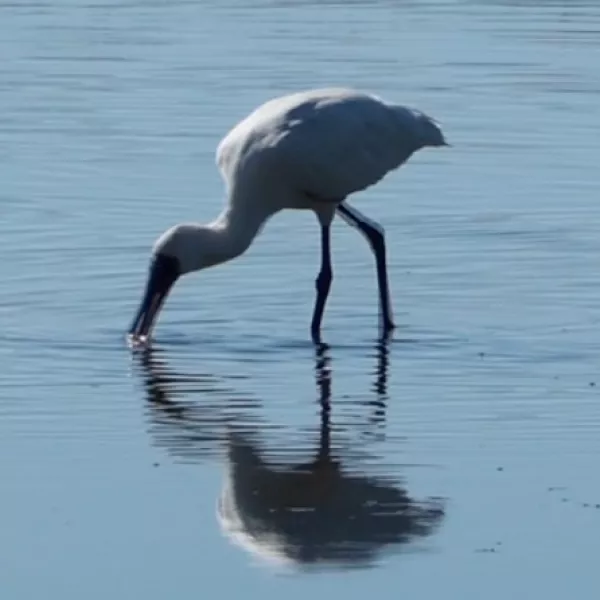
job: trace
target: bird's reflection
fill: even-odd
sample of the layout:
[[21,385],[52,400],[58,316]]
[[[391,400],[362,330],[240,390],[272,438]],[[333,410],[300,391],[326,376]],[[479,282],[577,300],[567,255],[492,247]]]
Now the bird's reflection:
[[[386,550],[410,548],[410,544],[432,533],[444,516],[442,502],[432,500],[420,502],[410,498],[406,491],[390,478],[370,475],[348,468],[349,457],[332,443],[331,408],[332,373],[330,351],[325,345],[316,349],[315,367],[320,409],[320,423],[318,441],[311,460],[295,462],[268,459],[262,445],[268,431],[259,402],[249,400],[218,383],[214,377],[176,375],[157,355],[146,353],[142,358],[153,440],[179,457],[196,460],[222,451],[226,459],[225,481],[217,505],[217,517],[223,532],[233,541],[259,556],[297,565],[351,568],[373,565],[380,553]],[[370,422],[381,424],[386,418],[388,347],[384,342],[377,346],[377,366],[374,385],[375,399],[370,402]],[[280,454],[290,457],[289,444],[283,443]],[[193,394],[201,395],[195,403],[190,400]]]
[[164,352],[149,349],[137,355],[147,398],[147,414],[152,442],[157,446],[165,448],[170,454],[180,460],[196,462],[205,458],[221,456],[230,433],[239,428],[239,434],[250,437],[260,429],[268,429],[267,423],[259,423],[261,403],[255,399],[245,396],[226,384],[223,379],[210,374],[184,374],[169,367]]

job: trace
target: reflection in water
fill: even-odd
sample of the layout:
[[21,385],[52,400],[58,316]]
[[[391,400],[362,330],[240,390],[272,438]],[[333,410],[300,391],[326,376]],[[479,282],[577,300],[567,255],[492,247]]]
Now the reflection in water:
[[[161,356],[162,350],[149,349],[138,354],[148,401],[147,408],[150,434],[155,445],[166,448],[169,453],[181,460],[193,462],[206,458],[220,456],[227,439],[227,431],[239,428],[241,434],[251,435],[257,428],[257,416],[260,403],[256,399],[248,398],[226,386],[222,379],[209,374],[186,375],[172,371]],[[261,429],[267,429],[266,424],[261,424]]]
[[[312,461],[298,464],[267,459],[261,447],[261,437],[269,429],[254,416],[260,403],[247,400],[218,384],[212,376],[181,376],[171,372],[155,354],[146,353],[142,358],[150,408],[149,413],[154,441],[179,457],[196,459],[214,454],[221,448],[225,449],[227,471],[217,510],[218,520],[225,534],[255,555],[301,566],[360,567],[372,565],[378,553],[384,549],[405,548],[407,544],[432,533],[445,515],[440,501],[417,502],[389,478],[350,471],[347,465],[350,460],[348,452],[342,453],[333,445],[330,420],[331,408],[331,375],[329,350],[322,345],[316,352],[316,376],[320,409],[320,429]],[[388,344],[380,344],[377,349],[377,365],[372,420],[378,422],[385,420]],[[290,443],[281,445],[281,454],[288,459]],[[203,394],[200,402],[192,403],[189,398],[194,393]]]

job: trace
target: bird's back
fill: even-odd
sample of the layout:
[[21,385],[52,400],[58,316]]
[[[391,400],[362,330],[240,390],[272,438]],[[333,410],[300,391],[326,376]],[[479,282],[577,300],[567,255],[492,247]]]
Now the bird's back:
[[217,152],[217,163],[229,190],[238,186],[250,187],[257,191],[261,188],[277,191],[299,191],[325,198],[340,199],[374,184],[390,171],[398,167],[409,158],[411,154],[423,147],[445,145],[444,137],[438,125],[424,113],[406,107],[389,104],[374,96],[348,89],[322,89],[293,94],[268,101],[235,126],[220,143]]

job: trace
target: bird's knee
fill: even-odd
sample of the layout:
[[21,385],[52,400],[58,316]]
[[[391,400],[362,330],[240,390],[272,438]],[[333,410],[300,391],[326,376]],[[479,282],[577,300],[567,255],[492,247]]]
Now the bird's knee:
[[370,226],[366,232],[366,235],[369,242],[374,248],[383,248],[385,245],[385,232],[382,226],[376,227]]
[[316,289],[320,292],[324,292],[328,291],[331,284],[333,277],[333,272],[329,269],[323,269],[318,275],[315,282]]

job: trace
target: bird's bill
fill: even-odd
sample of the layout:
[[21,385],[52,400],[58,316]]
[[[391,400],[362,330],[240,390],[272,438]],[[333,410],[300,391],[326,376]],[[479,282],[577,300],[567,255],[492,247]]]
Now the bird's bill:
[[135,344],[144,343],[148,340],[161,308],[170,290],[180,274],[179,261],[173,257],[159,254],[154,257],[150,266],[145,292],[137,313],[128,331],[128,336],[131,343]]

